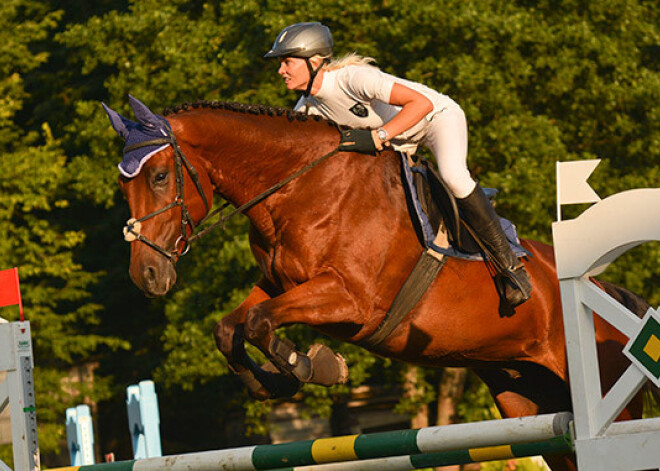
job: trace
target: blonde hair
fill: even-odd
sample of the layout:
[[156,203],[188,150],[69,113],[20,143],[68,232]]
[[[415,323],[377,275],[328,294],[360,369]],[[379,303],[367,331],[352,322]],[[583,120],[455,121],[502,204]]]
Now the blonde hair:
[[360,55],[354,52],[352,52],[338,58],[331,58],[329,63],[323,66],[325,70],[336,70],[348,66],[357,65],[375,67],[377,66],[373,65],[376,61],[374,58]]

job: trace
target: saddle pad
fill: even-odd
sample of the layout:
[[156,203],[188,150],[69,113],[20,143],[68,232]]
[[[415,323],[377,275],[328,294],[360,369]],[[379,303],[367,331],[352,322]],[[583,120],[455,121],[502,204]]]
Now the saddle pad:
[[[419,166],[414,168],[410,166],[407,156],[404,153],[398,152],[400,158],[402,167],[402,172],[405,178],[402,179],[407,196],[410,198],[414,212],[410,217],[415,219],[420,229],[420,241],[424,247],[447,256],[476,261],[483,261],[485,257],[480,253],[468,253],[458,250],[452,246],[448,248],[439,247],[433,243],[436,237],[436,230],[432,226],[418,199],[414,184],[413,172],[421,173],[425,179],[427,179],[425,167]],[[515,225],[508,220],[500,217],[500,223],[506,235],[513,252],[519,257],[530,256],[529,252],[520,245]]]

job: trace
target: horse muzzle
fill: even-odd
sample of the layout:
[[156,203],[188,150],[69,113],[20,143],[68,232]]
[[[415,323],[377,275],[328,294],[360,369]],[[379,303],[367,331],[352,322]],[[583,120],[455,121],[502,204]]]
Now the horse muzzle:
[[[127,242],[141,242],[145,243],[131,246],[131,261],[129,272],[131,278],[135,285],[139,288],[149,297],[156,297],[166,295],[176,282],[175,262],[179,255],[176,248],[179,244],[179,239],[175,245],[175,249],[171,252],[165,250],[147,239],[140,233],[141,227],[141,222],[131,218],[123,229],[124,237]],[[150,248],[156,249],[154,251],[148,250]],[[147,250],[142,250],[143,246]]]
[[132,256],[129,272],[131,278],[135,285],[143,291],[146,296],[151,297],[158,297],[167,294],[174,285],[177,277],[175,268],[173,263],[162,257],[149,257],[139,262]]

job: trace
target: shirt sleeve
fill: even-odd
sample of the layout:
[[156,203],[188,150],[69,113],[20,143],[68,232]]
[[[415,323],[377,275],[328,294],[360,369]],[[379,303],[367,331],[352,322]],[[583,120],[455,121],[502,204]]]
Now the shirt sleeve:
[[360,101],[369,102],[376,100],[380,101],[384,103],[389,103],[392,88],[395,82],[394,77],[381,71],[378,68],[370,66],[348,66],[338,81],[338,85],[348,94]]

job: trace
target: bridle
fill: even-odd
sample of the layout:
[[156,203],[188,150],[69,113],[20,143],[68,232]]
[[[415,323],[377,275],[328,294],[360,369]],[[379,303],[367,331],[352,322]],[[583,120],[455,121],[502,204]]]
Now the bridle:
[[[124,148],[124,154],[140,148],[166,144],[171,146],[174,152],[176,183],[176,196],[171,203],[160,209],[138,219],[132,218],[128,220],[123,230],[125,240],[129,242],[137,240],[147,245],[160,253],[173,263],[181,256],[185,255],[189,251],[191,238],[188,237],[187,227],[190,227],[191,234],[195,232],[196,226],[185,202],[183,169],[184,165],[201,196],[208,215],[210,207],[200,181],[198,173],[182,152],[168,124],[165,120],[167,136],[163,138],[152,139],[131,145]],[[141,223],[176,207],[181,207],[181,233],[175,242],[172,251],[164,248],[140,233]],[[179,244],[183,241],[183,247],[179,250]]]
[[[226,215],[221,213],[230,203],[226,202],[220,207],[209,213],[210,207],[199,178],[199,174],[182,152],[168,123],[164,120],[167,133],[166,137],[149,140],[134,144],[124,148],[124,154],[140,148],[166,144],[172,147],[174,153],[177,193],[175,199],[169,204],[164,207],[138,219],[134,218],[129,219],[123,229],[124,239],[129,242],[140,241],[158,252],[174,264],[178,259],[189,251],[193,241],[202,237],[218,226],[224,228],[227,221],[232,217],[249,209],[277,191],[292,180],[315,167],[323,161],[339,152],[338,147],[312,162]],[[181,208],[181,233],[175,242],[172,250],[167,249],[152,241],[140,233],[141,223],[177,206]],[[184,197],[184,188],[183,167],[185,167],[202,198],[206,211],[206,216],[196,225],[189,212]],[[216,215],[219,215],[219,220],[196,233],[196,228]],[[188,237],[187,226],[190,227],[191,236]],[[183,241],[183,246],[179,250],[179,244]]]

